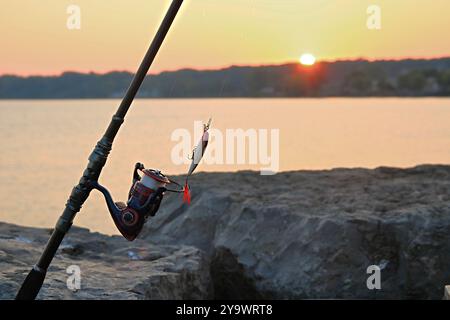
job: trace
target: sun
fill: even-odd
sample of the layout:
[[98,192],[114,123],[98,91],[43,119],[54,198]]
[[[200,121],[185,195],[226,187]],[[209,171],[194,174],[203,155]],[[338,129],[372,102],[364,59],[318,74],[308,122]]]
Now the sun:
[[301,56],[299,60],[302,65],[307,66],[311,66],[315,64],[316,60],[316,59],[312,54],[306,53],[302,55]]

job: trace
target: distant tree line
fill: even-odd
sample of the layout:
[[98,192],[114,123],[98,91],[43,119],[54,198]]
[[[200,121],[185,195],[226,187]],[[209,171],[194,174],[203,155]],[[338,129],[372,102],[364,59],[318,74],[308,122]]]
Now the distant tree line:
[[[165,72],[147,77],[139,93],[140,98],[247,97],[303,97],[354,96],[450,96],[450,58],[426,60],[379,61],[371,62],[363,60],[328,62],[319,63],[311,67],[307,67],[296,64],[289,64],[273,66],[243,67],[235,66],[219,70],[203,71],[187,69],[171,72]],[[123,96],[132,78],[132,74],[127,72],[112,72],[105,74],[66,72],[59,76],[38,76],[22,77],[6,75],[0,77],[0,99],[57,99],[90,98],[119,98]]]

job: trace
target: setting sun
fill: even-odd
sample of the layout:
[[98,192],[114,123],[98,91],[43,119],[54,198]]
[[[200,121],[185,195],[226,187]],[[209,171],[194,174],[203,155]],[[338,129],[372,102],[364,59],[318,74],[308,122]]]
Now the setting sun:
[[316,58],[311,54],[307,53],[302,55],[299,60],[301,64],[307,66],[311,66],[315,64],[316,60]]

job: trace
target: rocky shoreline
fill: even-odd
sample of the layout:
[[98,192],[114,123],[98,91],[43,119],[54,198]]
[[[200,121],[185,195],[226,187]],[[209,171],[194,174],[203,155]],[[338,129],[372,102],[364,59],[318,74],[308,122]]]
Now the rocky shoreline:
[[[147,299],[205,299],[212,298],[212,290],[207,256],[196,248],[185,246],[153,245],[144,240],[128,241],[118,236],[109,236],[90,232],[86,229],[73,227],[62,244],[50,267],[44,284],[37,298],[42,299]],[[21,283],[32,266],[37,261],[52,230],[23,227],[0,222],[0,299],[13,299]],[[69,266],[79,266],[80,277],[80,290],[70,290],[66,282],[73,273],[66,273]]]
[[[51,266],[39,299],[252,299],[257,298],[280,299],[324,298],[376,299],[442,299],[445,285],[450,284],[450,165],[425,165],[407,169],[390,168],[284,172],[273,176],[261,176],[256,172],[222,173],[199,173],[192,177],[192,204],[182,204],[179,197],[168,196],[157,215],[146,226],[139,239],[131,243],[117,236],[106,236],[80,228],[73,228]],[[23,227],[0,223],[0,299],[11,299],[48,239],[49,230]],[[80,290],[73,292],[66,287],[66,267],[79,264],[82,277]],[[370,264],[381,268],[381,290],[369,290],[366,284]]]

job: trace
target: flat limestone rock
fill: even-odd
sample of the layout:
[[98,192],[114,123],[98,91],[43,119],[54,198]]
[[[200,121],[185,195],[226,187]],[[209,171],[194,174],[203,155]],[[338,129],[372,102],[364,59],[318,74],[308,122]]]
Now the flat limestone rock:
[[[43,286],[37,298],[42,299],[203,299],[210,298],[212,294],[208,260],[203,252],[193,247],[166,245],[152,245],[147,241],[137,240],[129,242],[118,236],[109,236],[90,232],[86,229],[72,227],[62,244],[52,263]],[[22,227],[0,222],[0,299],[13,299],[26,275],[37,260],[49,237],[51,230]],[[67,282],[70,277],[75,275],[74,270],[78,267],[80,271],[80,289],[76,290],[74,279],[69,280],[69,289]],[[71,273],[67,273],[68,268]]]
[[[407,169],[390,168],[364,169],[335,169],[331,170],[283,172],[273,176],[262,176],[257,172],[244,171],[236,174],[224,173],[198,173],[191,178],[192,202],[190,206],[182,206],[180,197],[168,197],[158,213],[144,228],[142,236],[154,243],[195,246],[206,252],[211,259],[211,272],[216,298],[257,298],[261,297],[284,299],[322,298],[387,299],[442,299],[442,289],[450,280],[450,165],[426,165]],[[367,282],[371,274],[366,272],[371,265],[380,268],[380,289],[368,289]]]

